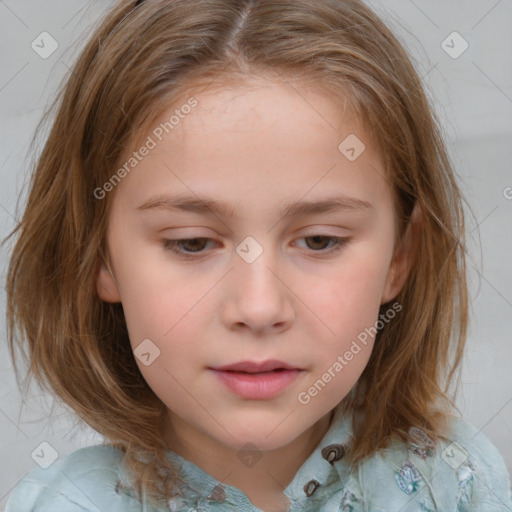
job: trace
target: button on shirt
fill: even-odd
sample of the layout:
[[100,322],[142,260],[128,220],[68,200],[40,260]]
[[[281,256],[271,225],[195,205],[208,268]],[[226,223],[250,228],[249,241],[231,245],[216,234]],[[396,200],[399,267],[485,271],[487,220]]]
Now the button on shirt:
[[[349,419],[337,409],[327,432],[284,491],[290,502],[290,512],[512,512],[512,495],[509,476],[503,458],[486,436],[469,423],[454,417],[451,424],[450,441],[441,441],[436,448],[423,431],[415,428],[410,431],[414,441],[406,443],[395,440],[385,449],[366,459],[357,470],[350,467],[345,456],[352,437]],[[261,512],[240,489],[217,480],[193,463],[169,450],[168,457],[178,465],[187,485],[182,497],[171,499],[165,508],[156,509],[138,501],[130,486],[130,478],[123,466],[122,451],[108,445],[100,445],[80,449],[54,462],[48,469],[37,468],[28,473],[11,493],[5,512],[229,512]],[[257,464],[257,457],[247,459],[247,464]]]

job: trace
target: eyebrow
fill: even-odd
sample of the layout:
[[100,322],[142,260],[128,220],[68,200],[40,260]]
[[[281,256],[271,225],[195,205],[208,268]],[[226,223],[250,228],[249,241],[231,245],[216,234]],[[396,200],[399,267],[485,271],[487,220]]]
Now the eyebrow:
[[[170,196],[163,194],[159,194],[150,198],[141,205],[137,207],[137,210],[145,211],[152,210],[178,210],[202,214],[210,216],[214,215],[226,217],[235,217],[235,206],[227,203],[208,198],[199,199],[201,198],[185,195]],[[365,200],[344,195],[338,195],[313,201],[299,201],[286,204],[281,210],[280,213],[283,218],[312,214],[317,214],[341,210],[350,211],[369,211],[374,208],[371,203]]]

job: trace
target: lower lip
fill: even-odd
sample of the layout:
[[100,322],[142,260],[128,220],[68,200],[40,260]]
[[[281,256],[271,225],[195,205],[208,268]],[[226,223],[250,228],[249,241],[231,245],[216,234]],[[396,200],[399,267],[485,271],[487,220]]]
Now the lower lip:
[[262,373],[255,373],[251,374],[247,373],[216,370],[212,370],[219,379],[233,392],[247,399],[262,400],[273,398],[282,391],[296,379],[301,370],[285,370]]

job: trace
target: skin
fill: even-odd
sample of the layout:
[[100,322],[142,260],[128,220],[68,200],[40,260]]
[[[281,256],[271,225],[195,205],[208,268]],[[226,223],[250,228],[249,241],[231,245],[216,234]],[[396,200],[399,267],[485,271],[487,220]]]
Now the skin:
[[[288,502],[282,492],[329,428],[332,409],[345,397],[363,372],[373,348],[373,339],[305,406],[296,399],[327,371],[360,333],[377,322],[380,305],[394,299],[404,284],[407,269],[408,245],[394,247],[395,223],[392,192],[387,183],[380,156],[356,119],[344,114],[329,95],[305,85],[261,77],[241,86],[227,85],[195,94],[198,104],[115,188],[107,238],[110,270],[104,263],[97,277],[97,291],[102,300],[122,303],[133,349],[148,337],[161,353],[148,367],[136,360],[144,378],[170,411],[165,439],[170,449],[198,465],[218,480],[242,489],[254,504],[267,511],[288,510]],[[247,360],[280,359],[303,369],[295,381],[276,397],[268,400],[249,400],[233,394],[207,368]],[[160,209],[141,211],[136,208],[153,195],[182,193],[229,202],[235,210],[234,218]],[[282,219],[279,212],[284,203],[300,200],[314,200],[341,193],[371,202],[369,211],[337,211]],[[357,134],[367,149],[352,163],[337,148],[349,134]],[[264,252],[249,264],[235,250],[248,235],[256,239]],[[236,455],[248,441],[258,447],[263,457],[253,467],[246,467]],[[163,246],[163,239],[209,238],[180,246],[182,251],[197,254],[187,261]],[[338,252],[330,238],[311,239],[315,234],[349,239]],[[169,118],[189,97],[162,113],[155,126]]]

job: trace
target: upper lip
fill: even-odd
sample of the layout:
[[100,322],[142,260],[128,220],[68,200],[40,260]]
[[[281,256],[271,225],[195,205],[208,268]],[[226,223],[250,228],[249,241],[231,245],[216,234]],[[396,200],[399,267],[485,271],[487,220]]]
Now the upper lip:
[[298,370],[298,368],[278,360],[267,360],[262,362],[250,361],[243,361],[219,367],[212,367],[212,369],[222,371],[235,371],[252,373],[256,373],[270,371],[278,369]]

